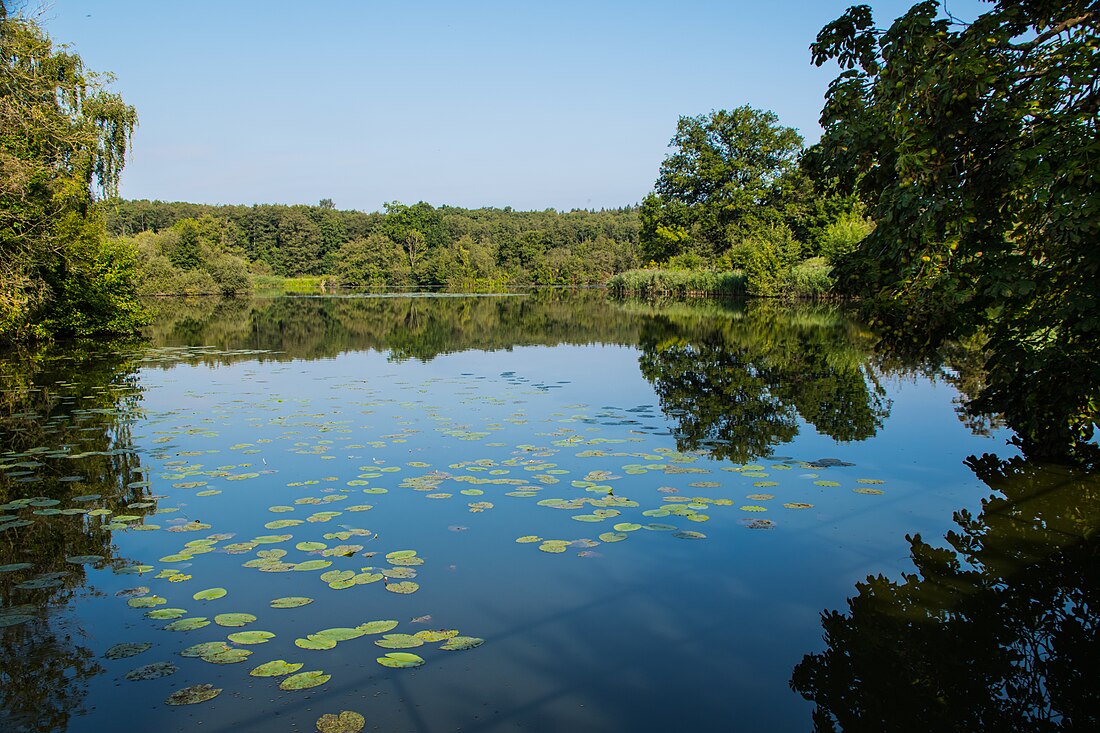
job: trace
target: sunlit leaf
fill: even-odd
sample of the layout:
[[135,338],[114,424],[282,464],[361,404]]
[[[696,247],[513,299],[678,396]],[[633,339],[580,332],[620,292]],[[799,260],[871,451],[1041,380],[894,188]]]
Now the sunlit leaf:
[[192,596],[194,600],[206,601],[219,599],[227,595],[226,589],[222,588],[210,588],[197,592]]
[[270,602],[270,607],[278,609],[287,609],[300,607],[312,603],[314,599],[306,597],[284,597],[275,599]]
[[279,685],[280,689],[288,691],[313,688],[323,684],[331,678],[331,675],[326,674],[319,670],[306,672],[296,674],[283,680]]
[[273,661],[262,664],[250,671],[249,675],[255,677],[272,677],[289,675],[301,669],[305,665],[302,663],[290,663],[283,660],[273,660]]
[[265,643],[276,636],[271,632],[256,630],[249,631],[237,632],[229,634],[227,638],[231,641],[238,644],[251,645]]
[[415,654],[404,652],[389,653],[382,657],[377,658],[377,662],[382,665],[393,668],[412,668],[421,666],[425,663],[424,659]]

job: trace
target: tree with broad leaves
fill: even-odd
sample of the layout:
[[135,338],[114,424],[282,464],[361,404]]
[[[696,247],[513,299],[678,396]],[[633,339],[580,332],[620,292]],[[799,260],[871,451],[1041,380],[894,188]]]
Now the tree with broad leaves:
[[1100,3],[1096,0],[997,0],[989,11],[966,24],[931,0],[917,4],[885,30],[876,27],[869,6],[854,6],[820,32],[811,48],[815,64],[836,60],[844,71],[830,84],[821,119],[825,132],[810,161],[820,177],[858,194],[878,226],[837,269],[843,288],[869,298],[881,327],[894,338],[935,347],[946,340],[978,336],[987,340],[987,384],[976,399],[976,408],[1003,413],[1031,455],[1074,456],[1089,438],[1100,415],[1100,246],[1100,197],[1098,109],[1100,105]]

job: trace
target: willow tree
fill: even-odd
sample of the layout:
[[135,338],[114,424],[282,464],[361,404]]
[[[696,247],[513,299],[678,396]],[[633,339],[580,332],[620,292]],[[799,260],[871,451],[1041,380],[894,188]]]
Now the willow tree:
[[987,381],[976,406],[1003,413],[1031,454],[1057,455],[1079,451],[1100,419],[1100,250],[1096,245],[1100,226],[1100,66],[1100,3],[1095,0],[998,0],[973,22],[958,21],[930,0],[915,5],[887,29],[877,28],[868,5],[855,6],[822,30],[811,48],[817,65],[835,59],[844,70],[830,86],[821,119],[826,132],[813,156],[824,178],[834,178],[861,197],[878,226],[840,268],[850,289],[875,301],[879,318],[907,339],[928,342],[977,337],[988,340]]
[[109,241],[96,202],[115,194],[136,120],[135,110],[103,85],[110,79],[86,70],[79,56],[55,45],[32,20],[13,13],[0,1],[0,342],[59,336],[82,336],[133,331],[142,313],[135,296],[135,256],[131,248]]

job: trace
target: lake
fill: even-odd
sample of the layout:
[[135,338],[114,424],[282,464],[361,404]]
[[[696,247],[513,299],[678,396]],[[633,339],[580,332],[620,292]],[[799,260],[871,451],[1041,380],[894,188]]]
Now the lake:
[[874,353],[875,336],[839,306],[748,303],[651,304],[609,301],[602,292],[547,292],[496,296],[332,296],[162,303],[148,343],[57,348],[3,358],[0,369],[0,726],[6,731],[315,731],[320,716],[352,710],[378,731],[807,731],[815,707],[887,726],[935,720],[977,730],[1000,718],[1061,724],[1095,717],[1097,480],[1094,474],[1032,464],[1018,455],[998,420],[959,417],[967,367]]

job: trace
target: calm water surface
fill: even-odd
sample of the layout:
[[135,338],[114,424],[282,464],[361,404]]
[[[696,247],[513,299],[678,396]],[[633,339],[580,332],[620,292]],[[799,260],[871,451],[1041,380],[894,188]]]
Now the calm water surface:
[[[875,639],[907,660],[905,629],[849,628],[824,641],[820,613],[845,606],[867,575],[914,573],[910,535],[940,546],[963,510],[983,521],[983,499],[1010,493],[1015,454],[995,424],[973,433],[956,415],[958,373],[939,364],[901,365],[871,352],[871,334],[834,308],[760,304],[651,307],[607,302],[601,294],[491,297],[296,298],[166,305],[147,345],[59,350],[4,360],[0,442],[0,726],[11,731],[313,731],[320,715],[348,710],[364,715],[367,731],[806,731],[814,705],[790,689],[793,672],[801,690],[854,710],[883,650],[848,650],[872,667],[843,671],[837,664],[812,666],[854,639]],[[1019,536],[1019,526],[1054,528],[1053,517],[1024,516],[1004,530],[1014,543],[1045,562],[1069,541]],[[250,677],[251,669],[279,659],[329,677],[308,690],[280,690],[285,676]],[[1082,480],[1094,491],[1092,477],[1050,477],[1026,467],[1029,497]],[[1096,522],[1077,500],[1050,512],[1079,519],[1057,536],[1077,538]],[[175,691],[206,683],[222,691],[208,701],[178,707],[164,704]],[[417,654],[423,666],[391,669],[375,661],[389,652]],[[272,599],[312,598],[299,608],[272,608]],[[456,633],[473,639],[460,651],[440,648]],[[986,568],[971,556],[959,567],[981,578]],[[206,641],[208,659],[179,653]],[[1035,698],[1022,706],[1026,716],[1048,703]]]

